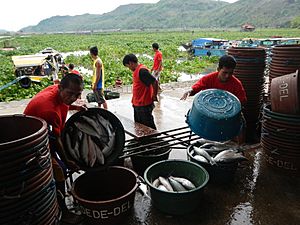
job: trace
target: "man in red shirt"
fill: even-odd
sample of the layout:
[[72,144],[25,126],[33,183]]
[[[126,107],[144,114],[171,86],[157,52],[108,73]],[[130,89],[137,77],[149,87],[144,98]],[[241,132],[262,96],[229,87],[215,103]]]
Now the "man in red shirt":
[[246,103],[247,99],[245,90],[240,80],[239,80],[232,74],[236,66],[236,62],[234,58],[228,55],[224,55],[219,59],[219,63],[217,71],[206,75],[201,78],[192,86],[191,90],[185,92],[181,99],[181,100],[185,100],[188,96],[192,96],[202,90],[213,88],[224,90],[229,92],[235,95],[240,101],[243,106]]
[[[64,196],[65,192],[66,167],[67,168],[72,171],[76,171],[80,168],[74,162],[67,157],[61,140],[61,134],[64,127],[68,111],[69,110],[80,110],[84,108],[79,106],[70,106],[81,95],[83,88],[83,82],[81,77],[76,74],[68,74],[62,78],[60,84],[50,86],[43,90],[33,97],[31,101],[28,104],[24,111],[25,115],[35,116],[43,119],[47,122],[49,130],[49,143],[52,161],[53,172],[57,190],[61,192]],[[58,202],[63,211],[67,210],[64,199],[58,197]]]
[[154,108],[154,104],[153,101],[157,94],[156,91],[158,90],[153,87],[157,82],[157,80],[151,74],[147,68],[143,65],[138,63],[137,57],[133,54],[129,54],[124,57],[123,61],[123,65],[129,68],[133,72],[133,76],[132,103],[134,110],[134,121],[145,125],[154,129],[156,129],[152,112]]
[[[158,43],[153,43],[152,46],[154,52],[155,52],[153,65],[151,71],[152,74],[157,80],[158,81],[156,86],[154,88],[158,89],[156,90],[161,90],[159,83],[159,79],[161,74],[161,72],[163,68],[162,64],[163,62],[163,57],[161,51],[159,51],[159,47]],[[158,101],[157,97],[155,97],[154,101]]]

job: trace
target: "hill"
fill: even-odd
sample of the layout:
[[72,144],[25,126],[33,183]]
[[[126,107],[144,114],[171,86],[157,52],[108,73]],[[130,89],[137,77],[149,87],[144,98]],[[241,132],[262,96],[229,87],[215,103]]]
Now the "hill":
[[149,28],[154,29],[177,28],[218,28],[239,27],[243,24],[248,22],[258,27],[289,27],[293,18],[300,15],[300,0],[240,0],[234,3],[229,3],[221,1],[209,0],[161,0],[155,4],[135,4],[123,5],[112,11],[101,15],[91,14],[87,14],[75,16],[56,16],[41,21],[38,25],[26,27],[20,30],[24,32],[64,32],[93,31],[113,29],[145,29]]

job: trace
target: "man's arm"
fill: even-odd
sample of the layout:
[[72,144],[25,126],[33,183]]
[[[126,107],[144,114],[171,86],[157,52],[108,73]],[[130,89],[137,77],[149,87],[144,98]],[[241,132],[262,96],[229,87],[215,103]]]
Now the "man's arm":
[[201,78],[192,86],[190,90],[186,91],[183,95],[180,100],[186,100],[187,98],[187,97],[195,95],[197,93],[202,90],[206,88],[206,82],[204,77]]
[[139,77],[142,82],[148,87],[156,82],[156,78],[153,76],[152,75],[149,71],[150,70],[146,69],[142,68],[143,69],[140,69]]

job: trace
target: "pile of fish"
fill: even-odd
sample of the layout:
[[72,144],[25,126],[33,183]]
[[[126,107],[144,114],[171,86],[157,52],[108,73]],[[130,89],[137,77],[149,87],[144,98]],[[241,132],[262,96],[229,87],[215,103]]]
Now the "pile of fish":
[[[242,150],[236,143],[230,142],[221,143],[223,142],[202,141],[204,142],[198,141],[199,142],[194,145],[193,145],[191,150],[190,151],[190,152],[194,159],[195,159],[202,162],[211,164],[212,165],[216,165],[219,163],[237,163],[239,162],[249,160],[243,155]],[[198,147],[194,146],[196,145],[200,147]]]
[[189,180],[185,178],[179,177],[175,177],[173,176],[165,177],[160,176],[152,182],[152,185],[157,188],[164,191],[175,192],[182,192],[192,190],[196,188],[196,186]]
[[104,119],[101,115],[97,114],[98,115],[90,116],[82,115],[71,125],[66,129],[65,134],[65,147],[68,154],[76,161],[85,166],[89,167],[93,167],[97,165],[101,165],[105,164],[106,159],[110,156],[114,148],[115,140],[115,135],[116,133],[111,124],[108,120]]

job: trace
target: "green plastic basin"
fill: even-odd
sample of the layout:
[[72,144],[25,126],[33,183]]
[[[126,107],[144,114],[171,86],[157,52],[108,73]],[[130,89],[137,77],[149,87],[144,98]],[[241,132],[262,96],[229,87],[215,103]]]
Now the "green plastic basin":
[[[189,213],[196,209],[201,202],[201,198],[203,194],[203,189],[206,185],[209,179],[208,172],[201,166],[195,163],[184,160],[164,160],[151,165],[147,168],[144,174],[144,178],[150,190],[151,200],[152,198],[152,203],[156,208],[165,213],[173,215],[181,215]],[[153,186],[152,183],[154,180],[160,176],[167,177],[171,175],[177,177],[182,177],[187,179],[191,181],[196,187],[195,189],[183,192],[170,192],[161,190]]]

